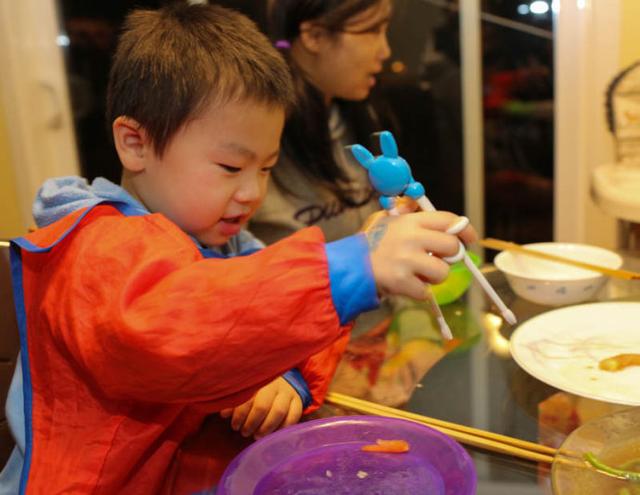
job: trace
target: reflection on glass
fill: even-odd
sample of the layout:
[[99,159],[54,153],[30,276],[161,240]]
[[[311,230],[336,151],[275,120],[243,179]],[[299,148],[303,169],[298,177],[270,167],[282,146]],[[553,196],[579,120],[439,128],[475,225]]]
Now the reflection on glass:
[[[483,0],[482,5],[482,40],[485,143],[486,235],[522,243],[552,239],[553,199],[553,52],[552,17],[555,3],[547,0],[510,2]],[[443,0],[397,0],[389,35],[393,53],[373,97],[375,106],[391,125],[404,155],[411,165],[416,179],[423,183],[436,208],[464,213],[459,38],[459,2]],[[126,13],[134,7],[157,7],[165,3],[161,0],[98,2],[60,0],[59,7],[63,24],[56,43],[64,47],[76,134],[83,174],[89,178],[101,175],[119,181],[119,166],[104,119],[105,91],[110,60],[119,28]],[[218,3],[241,10],[264,26],[265,2],[226,0]]]
[[488,312],[483,315],[483,326],[486,333],[485,338],[487,342],[487,345],[492,352],[498,356],[503,357],[510,357],[510,345],[509,340],[502,335],[500,331],[504,322],[501,317],[493,313]]
[[553,231],[553,45],[551,1],[542,0],[527,2],[503,2],[496,0],[484,0],[483,4],[482,23],[483,92],[485,143],[485,191],[486,235],[521,243],[551,240]]
[[431,201],[439,209],[464,213],[463,181],[461,96],[459,37],[459,16],[456,2],[413,0],[397,0],[394,4],[394,14],[389,31],[389,39],[392,50],[388,71],[378,91],[393,113],[396,125],[395,133],[404,156],[411,165],[416,180],[422,182]]
[[105,121],[106,90],[109,68],[119,29],[126,14],[134,8],[158,8],[163,2],[151,0],[121,0],[105,2],[84,2],[77,0],[62,0],[57,3],[61,22],[61,31],[56,40],[59,46],[64,47],[65,61],[77,144],[82,174],[91,180],[99,175],[118,183],[120,179],[120,165],[110,138],[110,128]]

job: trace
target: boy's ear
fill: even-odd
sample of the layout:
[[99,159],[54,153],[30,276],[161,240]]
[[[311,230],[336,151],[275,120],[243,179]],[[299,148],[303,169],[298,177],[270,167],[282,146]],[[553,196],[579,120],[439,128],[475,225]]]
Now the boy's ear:
[[143,127],[134,119],[124,116],[120,116],[113,121],[112,128],[114,142],[116,150],[124,168],[132,172],[139,172],[144,170],[146,162],[149,157],[149,153],[153,153],[153,148],[148,135]]
[[322,47],[322,43],[327,34],[326,29],[313,22],[305,21],[300,24],[300,33],[299,38],[304,48],[310,52],[316,54],[320,52]]

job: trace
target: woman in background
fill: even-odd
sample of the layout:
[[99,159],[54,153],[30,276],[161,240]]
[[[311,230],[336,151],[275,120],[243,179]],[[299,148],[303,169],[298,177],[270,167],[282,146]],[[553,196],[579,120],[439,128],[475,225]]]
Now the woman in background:
[[[278,164],[274,169],[265,200],[249,226],[252,233],[267,243],[274,242],[304,227],[315,225],[322,229],[328,242],[360,230],[369,215],[380,209],[377,194],[372,189],[365,169],[354,160],[345,146],[359,142],[369,147],[371,133],[388,128],[379,118],[368,98],[385,61],[391,55],[386,35],[391,13],[391,0],[270,0],[268,6],[269,35],[290,64],[298,100],[285,125]],[[352,333],[352,340],[340,364],[332,385],[332,390],[369,398],[379,369],[385,357],[387,331],[391,318],[390,301],[386,301],[378,310],[361,314]]]
[[[399,126],[381,121],[374,109],[369,97],[385,61],[391,54],[387,39],[387,29],[391,14],[391,0],[269,0],[268,11],[271,39],[289,61],[299,102],[285,124],[279,161],[273,172],[265,202],[252,221],[250,230],[268,244],[306,226],[317,225],[322,229],[328,242],[358,231],[369,215],[380,209],[377,194],[372,190],[365,170],[351,156],[345,146],[356,142],[369,146],[371,133],[385,129],[397,130]],[[392,331],[388,331],[392,316],[391,305],[400,303],[386,299],[378,310],[360,315],[330,389],[396,407],[405,403],[425,371],[448,351],[438,337],[437,325],[426,308],[422,314],[412,305],[412,314],[422,316],[416,329],[396,319]],[[405,204],[401,209],[412,210],[412,204]],[[375,101],[379,111],[381,102]]]
[[391,0],[270,0],[268,14],[271,37],[288,61],[295,80],[298,103],[286,123],[283,135],[280,160],[274,170],[265,202],[252,221],[250,229],[259,239],[271,243],[304,227],[316,225],[322,229],[328,242],[358,231],[368,216],[379,208],[377,196],[370,186],[366,172],[351,156],[344,146],[355,143],[369,144],[370,134],[383,128],[371,105],[365,102],[390,52],[386,34],[391,12]]

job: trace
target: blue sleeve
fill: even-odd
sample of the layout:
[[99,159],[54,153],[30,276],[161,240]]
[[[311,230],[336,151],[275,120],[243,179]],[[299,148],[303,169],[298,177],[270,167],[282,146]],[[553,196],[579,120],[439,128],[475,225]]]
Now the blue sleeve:
[[341,324],[345,324],[352,320],[361,313],[377,308],[379,305],[374,278],[370,262],[368,243],[364,234],[359,234],[326,244],[326,251],[329,269],[330,284],[334,305],[339,316]]
[[307,408],[312,402],[312,397],[309,388],[300,371],[296,368],[295,368],[285,373],[284,373],[283,377],[296,391],[300,396],[303,406],[303,410]]

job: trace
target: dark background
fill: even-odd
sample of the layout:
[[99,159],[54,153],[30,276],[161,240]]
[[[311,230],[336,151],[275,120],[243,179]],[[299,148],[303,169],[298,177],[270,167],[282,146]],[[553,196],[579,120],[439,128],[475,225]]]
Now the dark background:
[[[553,225],[553,40],[499,25],[486,14],[552,32],[552,12],[541,15],[518,13],[518,5],[529,3],[510,0],[483,0],[482,36],[485,155],[485,235],[521,243],[552,240]],[[415,178],[423,183],[436,208],[464,213],[461,97],[458,1],[430,0],[396,0],[388,38],[393,52],[372,98],[373,104],[393,122],[401,153],[411,164]],[[82,174],[91,180],[100,175],[119,183],[120,167],[109,136],[110,130],[104,120],[106,84],[110,61],[122,22],[127,12],[136,7],[156,8],[168,2],[151,0],[95,2],[60,0],[59,5],[61,32],[68,36],[69,44],[64,49]],[[216,3],[240,10],[265,28],[266,1],[224,0]]]

